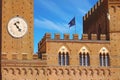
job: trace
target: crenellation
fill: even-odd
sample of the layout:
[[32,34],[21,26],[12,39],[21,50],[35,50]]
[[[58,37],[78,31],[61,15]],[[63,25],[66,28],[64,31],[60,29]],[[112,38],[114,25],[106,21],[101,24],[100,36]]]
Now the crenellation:
[[86,12],[85,17],[87,20],[87,14]]
[[51,39],[51,34],[50,33],[46,33],[42,39],[38,44],[38,45],[42,45],[44,43],[46,39]]
[[[28,60],[28,54],[26,53],[22,53],[22,58],[20,58],[19,54],[15,53],[13,53],[11,57],[13,61],[14,60],[19,60],[20,59],[24,60]],[[7,56],[9,55],[7,54],[2,54],[2,59],[4,60],[8,60]],[[38,59],[38,54],[33,54],[33,60],[34,60]]]
[[98,1],[97,3],[97,7],[99,7],[101,5],[101,1]]
[[12,59],[14,60],[18,59],[18,54],[12,54]]
[[47,60],[47,55],[46,54],[42,54],[42,60]]
[[88,34],[82,34],[82,40],[88,40]]
[[97,34],[91,34],[91,40],[97,40]]
[[33,54],[33,60],[34,60],[38,59],[38,54]]
[[79,35],[77,34],[73,34],[73,40],[78,40],[79,39]]
[[69,40],[70,39],[70,35],[68,34],[64,34],[64,40]]
[[23,52],[22,56],[22,60],[27,60],[28,58],[28,54],[24,54]]
[[100,0],[87,12],[89,13],[85,13],[87,14],[83,17],[83,21],[85,21],[92,15],[93,15],[96,10],[102,5],[104,0]]
[[106,40],[106,35],[105,34],[101,34],[100,36],[100,40]]
[[93,6],[91,10],[92,10],[92,14],[95,10]]
[[83,21],[87,20],[86,19],[85,15],[84,17],[83,15]]
[[60,34],[55,34],[54,40],[55,39],[56,40],[60,40]]
[[104,0],[100,0],[101,4]]
[[46,39],[51,39],[51,34],[50,33],[46,33],[44,37]]
[[96,3],[94,6],[94,10],[96,10],[98,7]]
[[90,17],[89,16],[89,13],[87,11],[86,18]]
[[91,10],[87,11],[89,12],[85,14],[87,15],[84,16],[84,21],[92,15],[92,13],[94,13],[96,9],[97,11],[98,7],[102,4],[100,3],[104,1],[101,1],[103,0],[99,1],[98,0],[97,5],[96,3],[92,9],[91,7]]
[[92,10],[88,11],[88,15],[90,16],[92,14],[91,11]]
[[[60,34],[54,34],[53,38],[54,39],[50,38],[51,34],[46,33],[42,40],[40,41],[38,45],[41,46],[44,41],[46,41],[46,39],[54,40],[79,40],[79,35],[78,34],[74,34],[72,35],[72,39],[70,39],[70,34],[64,34],[63,33],[64,37],[63,39],[60,37]],[[97,35],[98,34],[91,34],[90,39],[87,37],[89,37],[88,34],[82,34],[82,39],[80,40],[98,40]],[[106,38],[106,34],[100,34],[100,40],[108,40]],[[46,34],[47,34],[47,35],[46,36]]]
[[7,54],[2,54],[2,57],[0,57],[4,60],[5,60],[9,59],[7,58]]

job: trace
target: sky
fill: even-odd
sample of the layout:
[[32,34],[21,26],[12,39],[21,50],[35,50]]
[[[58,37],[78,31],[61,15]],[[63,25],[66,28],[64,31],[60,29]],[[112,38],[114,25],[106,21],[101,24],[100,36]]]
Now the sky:
[[[72,34],[75,34],[75,27],[76,29],[76,33],[79,34],[79,38],[81,37],[83,29],[83,24],[82,20],[84,15],[89,11],[87,10],[90,10],[98,0],[34,0],[34,53],[37,53],[38,51],[38,43],[43,37],[45,33],[51,33],[53,39],[53,35],[56,33],[57,33],[61,34],[61,38],[63,38],[63,34],[65,33],[70,34],[70,38],[72,38]],[[68,23],[70,22],[73,17],[75,17],[76,23],[76,25],[70,28],[69,27]]]

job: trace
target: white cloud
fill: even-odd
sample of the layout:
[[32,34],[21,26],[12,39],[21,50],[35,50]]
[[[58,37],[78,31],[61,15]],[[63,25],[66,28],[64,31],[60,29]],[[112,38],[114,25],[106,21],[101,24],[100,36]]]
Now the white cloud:
[[37,19],[36,17],[35,21],[35,25],[36,27],[40,27],[42,29],[53,30],[57,31],[61,33],[65,33],[69,32],[69,29],[66,27],[69,26],[64,24],[58,23],[56,23],[44,18],[45,19]]
[[61,7],[56,4],[56,3],[51,1],[47,1],[47,2],[42,0],[41,2],[40,0],[40,4],[42,4],[45,8],[46,6],[46,10],[47,9],[55,15],[60,16],[58,17],[64,20],[63,16],[70,16],[67,12],[62,9],[61,8]]
[[84,15],[88,12],[80,8],[77,10],[83,15]]

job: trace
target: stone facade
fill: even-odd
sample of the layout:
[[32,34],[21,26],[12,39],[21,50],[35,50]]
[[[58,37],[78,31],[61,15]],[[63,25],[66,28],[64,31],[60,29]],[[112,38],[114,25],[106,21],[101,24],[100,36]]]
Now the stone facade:
[[[78,34],[73,34],[73,38],[71,40],[70,38],[70,34],[64,34],[62,39],[60,34],[56,34],[55,33],[54,38],[51,38],[52,35],[50,33],[46,33],[43,38],[38,44],[38,54],[32,54],[33,48],[33,33],[30,31],[33,31],[33,10],[33,0],[27,0],[29,1],[23,0],[18,1],[16,0],[9,1],[7,0],[0,0],[3,6],[0,7],[0,11],[2,11],[0,23],[2,23],[1,32],[2,37],[0,37],[1,41],[1,71],[2,77],[1,75],[1,80],[120,80],[120,63],[119,65],[120,57],[120,47],[119,43],[120,39],[120,32],[119,28],[120,24],[119,19],[120,21],[120,0],[102,0],[98,1],[95,5],[83,18],[83,34],[81,39],[79,39]],[[10,17],[17,16],[15,15],[20,15],[24,17],[27,21],[30,27],[28,31],[29,35],[28,33],[25,37],[19,39],[15,39],[8,34],[6,29],[4,28],[8,21]],[[8,12],[4,10],[12,9],[9,16]],[[14,3],[19,4],[15,7],[14,8]],[[25,44],[21,43],[25,41],[29,42]],[[26,4],[23,9],[23,3]],[[11,40],[8,43],[7,40]],[[28,54],[22,54],[26,52]],[[5,16],[8,15],[8,16],[8,17]]]

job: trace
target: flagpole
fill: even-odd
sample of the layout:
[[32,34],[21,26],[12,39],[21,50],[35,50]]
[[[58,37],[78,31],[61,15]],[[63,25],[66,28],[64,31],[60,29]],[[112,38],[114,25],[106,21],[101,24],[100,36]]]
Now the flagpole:
[[76,33],[76,23],[75,25],[75,35]]
[[[75,18],[75,34],[76,34],[76,18]],[[76,16],[75,16],[76,17]]]

